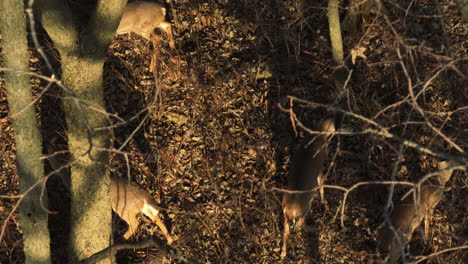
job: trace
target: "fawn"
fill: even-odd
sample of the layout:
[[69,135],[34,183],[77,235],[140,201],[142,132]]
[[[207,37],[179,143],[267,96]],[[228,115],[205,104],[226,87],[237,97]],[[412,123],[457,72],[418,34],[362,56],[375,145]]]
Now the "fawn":
[[[328,134],[319,134],[311,140],[307,140],[302,143],[296,153],[292,162],[288,178],[287,189],[291,191],[302,191],[311,190],[317,186],[320,177],[323,177],[322,172],[324,168],[324,163],[328,156],[327,145]],[[313,191],[301,193],[292,193],[284,192],[282,203],[284,218],[284,222],[283,243],[282,247],[281,258],[286,257],[287,241],[290,232],[290,228],[301,227],[310,209],[313,193]],[[334,120],[330,119],[325,119],[318,125],[318,129],[323,132],[335,132]]]
[[[139,225],[138,215],[141,213],[147,216],[160,228],[167,240],[167,244],[172,244],[173,240],[164,224],[158,215],[160,207],[157,206],[157,203],[153,197],[146,191],[121,179],[111,177],[111,192],[112,208],[128,225],[128,231],[123,235],[124,239],[128,239],[137,229]],[[48,161],[51,167],[61,178],[66,188],[70,191],[69,187],[70,183],[65,174],[64,168],[59,161],[57,155],[48,156]],[[52,155],[54,153],[54,149],[52,145],[48,143],[47,148],[48,155]],[[51,140],[53,145],[55,140]]]
[[[137,1],[136,2],[130,3],[125,7],[120,23],[116,32],[119,35],[132,32],[145,38],[153,43],[153,47],[156,53],[156,45],[159,40],[159,36],[154,32],[157,27],[167,34],[169,39],[169,47],[174,50],[175,44],[172,32],[172,28],[170,23],[165,21],[166,9],[159,4],[151,2]],[[155,66],[155,56],[152,56],[150,71],[154,72]]]
[[[412,195],[407,196],[392,212],[390,216],[390,220],[395,231],[395,232],[386,226],[379,231],[377,242],[380,248],[384,250],[389,250],[387,264],[395,264],[400,257],[402,250],[411,239],[413,232],[420,224],[423,219],[424,221],[426,233],[429,227],[429,217],[435,207],[443,197],[443,193],[445,185],[452,175],[452,171],[448,171],[440,174],[434,179],[426,181],[421,187],[419,202],[414,201]],[[439,171],[448,168],[448,163],[444,161],[438,163]]]

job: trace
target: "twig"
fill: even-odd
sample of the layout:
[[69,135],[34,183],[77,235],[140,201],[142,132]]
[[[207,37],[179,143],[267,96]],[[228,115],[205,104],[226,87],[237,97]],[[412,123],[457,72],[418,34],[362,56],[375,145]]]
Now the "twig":
[[446,249],[436,252],[433,253],[426,256],[419,256],[416,258],[421,258],[416,261],[408,263],[411,264],[416,264],[428,259],[435,256],[448,252],[458,250],[468,249],[468,245],[462,245],[464,246],[454,247]]
[[437,134],[443,138],[451,145],[460,152],[464,153],[464,150],[434,126],[417,102],[417,99],[415,95],[413,90],[411,78],[406,68],[401,55],[400,50],[399,48],[396,49],[398,57],[400,60],[400,64],[407,79],[408,85],[408,89],[411,100],[412,100],[414,109],[423,117],[429,127]]
[[[336,107],[330,105],[312,102],[298,98],[293,96],[289,96],[289,98],[293,98],[294,100],[306,105],[313,107],[321,107],[331,109],[335,111],[340,112],[358,119],[375,126],[379,130],[373,129],[367,129],[357,133],[369,133],[382,136],[386,138],[391,138],[396,140],[408,147],[416,149],[419,151],[445,159],[454,161],[460,164],[468,164],[467,158],[465,155],[457,156],[438,151],[436,151],[422,145],[399,136],[389,132],[388,129],[382,126],[376,122],[370,119],[352,112],[346,111]],[[350,133],[338,132],[337,134],[345,135]]]

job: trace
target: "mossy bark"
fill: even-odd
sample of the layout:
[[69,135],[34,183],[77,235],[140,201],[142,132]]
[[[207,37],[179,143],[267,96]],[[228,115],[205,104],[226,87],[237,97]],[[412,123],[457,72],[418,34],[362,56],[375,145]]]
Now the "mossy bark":
[[328,0],[328,19],[332,52],[332,53],[336,68],[332,75],[335,85],[335,90],[329,93],[329,100],[333,103],[339,103],[345,94],[344,85],[346,79],[347,73],[344,63],[344,56],[341,27],[339,16],[339,8],[340,0]]
[[[121,0],[103,0],[98,2],[89,19],[83,19],[84,15],[78,18],[79,14],[73,13],[70,8],[60,0],[45,0],[39,3],[43,25],[56,46],[61,56],[62,72],[62,81],[66,88],[65,93],[64,107],[68,129],[67,133],[70,152],[73,163],[71,167],[71,227],[69,257],[69,262],[74,263],[110,246],[111,229],[110,177],[107,167],[108,161],[109,134],[106,130],[98,129],[107,126],[107,118],[104,111],[103,84],[103,68],[106,52],[117,27],[126,2]],[[113,261],[108,259],[106,263]]]
[[[31,104],[33,99],[29,75],[12,71],[4,71],[8,103],[12,122],[15,133],[17,173],[19,177],[20,193],[25,195],[19,206],[19,222],[22,230],[25,258],[25,263],[50,263],[50,240],[48,228],[48,215],[46,211],[47,203],[47,192],[42,188],[44,183],[44,166],[41,160],[42,152],[42,142],[38,126],[34,104]],[[0,31],[2,35],[2,53],[5,67],[14,70],[29,72],[29,59],[23,1],[0,1]]]
[[328,5],[328,18],[330,34],[331,44],[332,48],[332,52],[334,60],[337,65],[342,65],[344,61],[341,27],[339,17],[339,6],[340,0],[329,0]]

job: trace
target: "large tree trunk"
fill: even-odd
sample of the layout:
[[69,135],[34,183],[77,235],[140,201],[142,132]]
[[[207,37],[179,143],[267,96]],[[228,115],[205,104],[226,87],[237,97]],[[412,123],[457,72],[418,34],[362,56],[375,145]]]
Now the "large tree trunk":
[[[48,228],[48,215],[41,205],[41,194],[43,206],[47,208],[47,193],[40,192],[44,183],[44,169],[43,162],[39,159],[42,155],[42,144],[34,107],[31,103],[33,99],[31,89],[30,78],[27,74],[5,71],[5,85],[7,93],[9,108],[15,133],[17,172],[19,176],[20,194],[26,194],[20,205],[19,210],[20,217],[19,221],[22,231],[26,263],[50,263],[50,242]],[[6,68],[22,71],[29,72],[29,61],[23,1],[0,1],[0,29],[3,39],[2,43],[4,63]],[[34,186],[31,192],[27,191]]]
[[[76,20],[76,15],[61,0],[43,0],[41,4],[43,25],[59,51],[62,64],[62,80],[69,91],[64,91],[69,98],[64,101],[64,106],[68,129],[68,140],[71,158],[74,162],[71,167],[71,227],[69,257],[70,262],[74,263],[91,255],[109,246],[111,237],[111,205],[109,192],[110,180],[107,167],[108,161],[108,154],[106,150],[109,146],[108,134],[106,130],[95,130],[107,126],[107,118],[104,112],[103,87],[103,66],[106,52],[114,34],[126,3],[122,0],[103,0],[98,2],[88,21],[83,21],[83,16]],[[73,24],[73,21],[79,21],[83,24]],[[80,33],[78,29],[84,29]]]
[[[72,159],[78,162],[71,167],[71,215],[70,254],[78,254],[69,256],[76,261],[88,256],[89,249],[102,249],[109,246],[111,231],[111,206],[109,192],[110,180],[107,167],[108,159],[108,153],[97,148],[108,148],[108,136],[106,132],[92,133],[92,148],[90,153],[86,154],[90,147],[86,124],[83,119],[88,119],[88,124],[91,129],[106,126],[106,118],[102,114],[88,110],[82,115],[79,108],[72,100],[65,100],[64,105],[68,128],[68,141]],[[64,56],[62,60],[63,70],[63,82],[70,88],[77,92],[77,97],[92,105],[103,109],[102,76],[103,62],[95,62]],[[94,241],[94,245],[90,245],[90,240]]]

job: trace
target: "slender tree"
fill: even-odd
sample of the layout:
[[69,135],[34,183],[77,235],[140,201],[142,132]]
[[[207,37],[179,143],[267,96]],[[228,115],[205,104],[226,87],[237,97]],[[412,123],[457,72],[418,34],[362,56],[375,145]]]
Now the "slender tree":
[[43,208],[47,207],[47,194],[42,192],[44,182],[44,166],[40,158],[42,154],[42,143],[35,111],[32,101],[33,97],[31,91],[30,76],[24,73],[29,71],[29,61],[26,26],[23,1],[5,0],[0,2],[0,31],[2,35],[2,53],[5,67],[12,71],[4,71],[6,89],[10,115],[15,133],[17,171],[19,178],[20,193],[24,195],[19,206],[20,217],[19,221],[23,235],[24,250],[26,263],[50,263],[50,241],[48,229],[48,214]]
[[69,255],[69,263],[75,263],[109,246],[111,235],[111,207],[109,191],[110,181],[107,165],[108,161],[108,154],[106,150],[109,145],[107,129],[102,129],[108,124],[104,109],[103,86],[103,66],[107,50],[112,39],[126,4],[126,0],[98,0],[95,6],[85,14],[79,12],[77,8],[72,9],[63,0],[44,0],[38,2],[36,11],[40,11],[42,23],[44,27],[60,53],[62,70],[61,77],[66,88],[65,93],[68,99],[64,99],[64,108],[68,128],[67,132],[69,148],[73,162],[71,169],[71,227]]
[[332,52],[333,57],[336,67],[337,67],[333,73],[333,77],[335,84],[335,90],[330,93],[330,101],[335,103],[339,103],[345,93],[344,90],[344,83],[346,78],[347,72],[344,66],[344,57],[341,26],[339,16],[339,8],[340,0],[328,0],[328,19]]
[[339,17],[339,6],[340,0],[329,0],[328,5],[328,20],[329,24],[330,36],[332,47],[332,52],[334,60],[337,65],[343,65],[344,61],[343,49],[341,27]]

